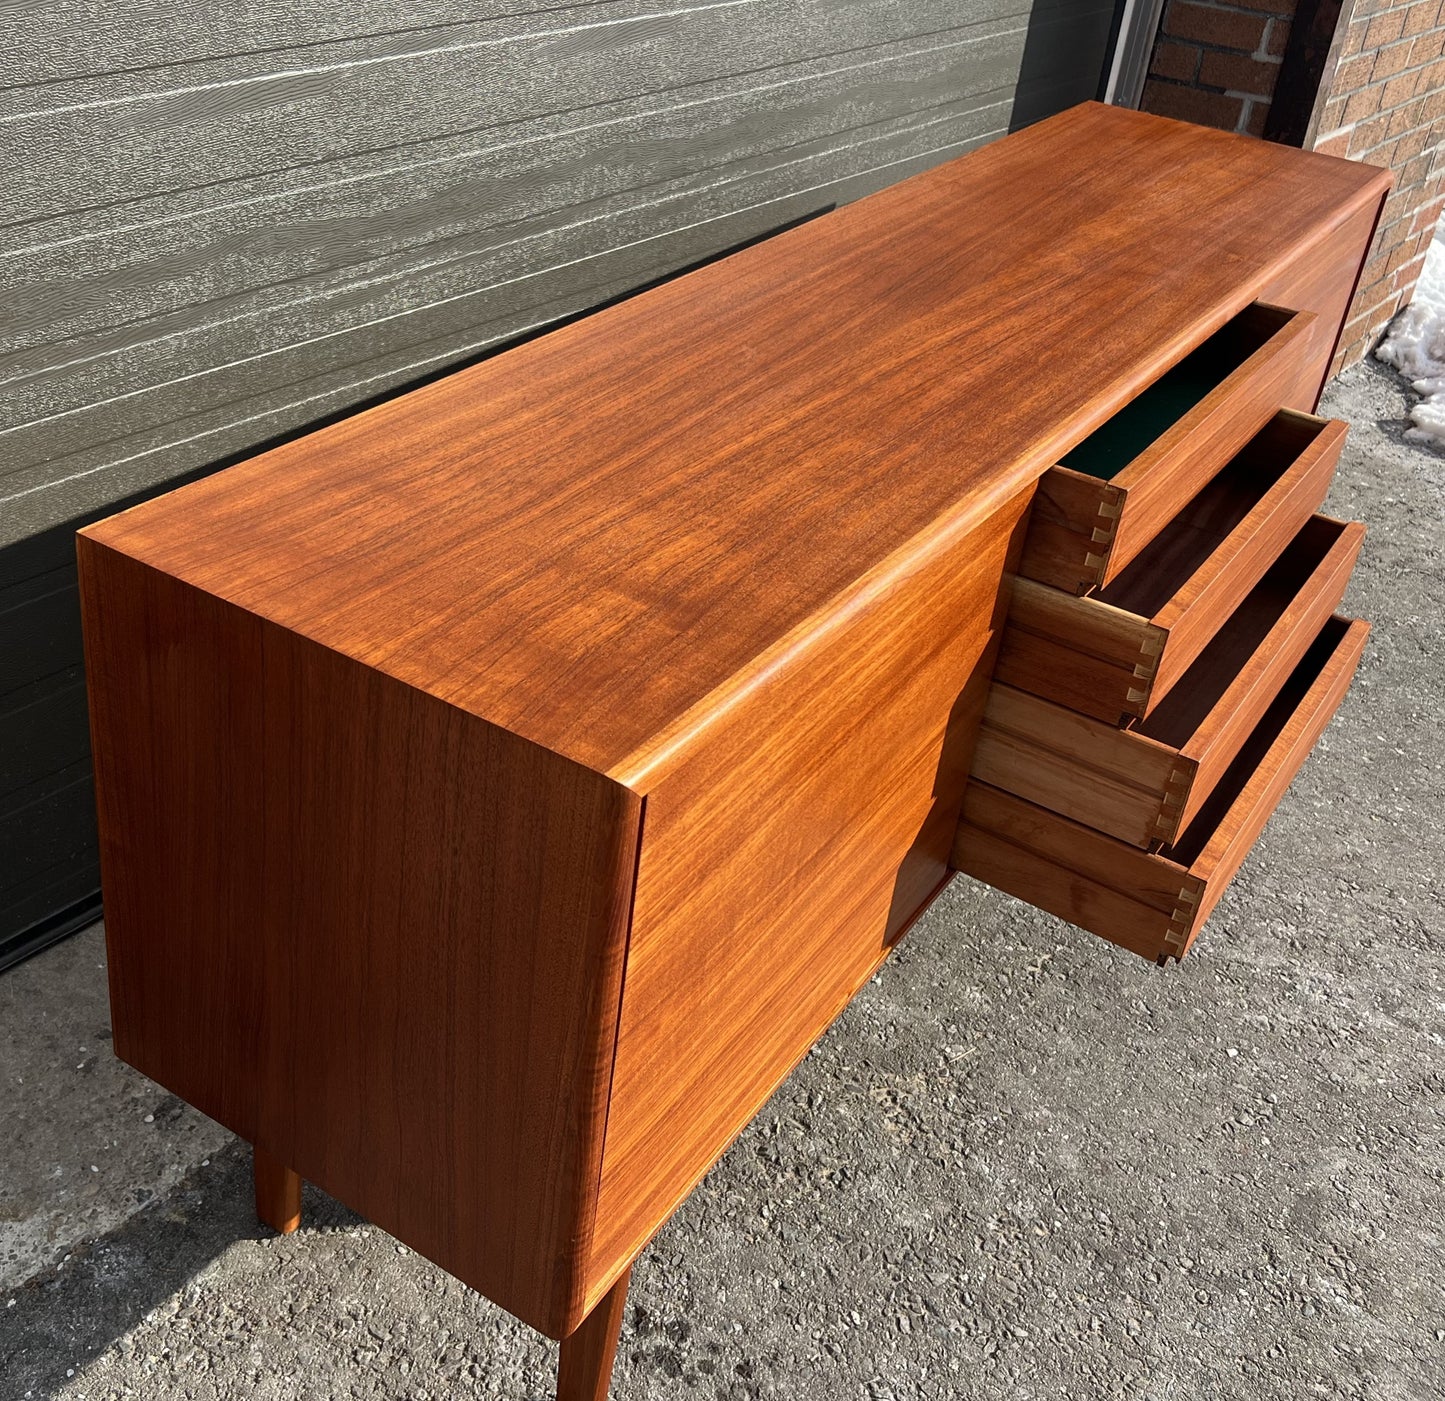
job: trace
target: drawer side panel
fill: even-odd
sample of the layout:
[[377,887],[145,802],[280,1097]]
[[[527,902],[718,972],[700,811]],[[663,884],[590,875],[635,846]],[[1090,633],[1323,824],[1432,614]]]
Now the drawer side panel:
[[[1281,405],[1297,407],[1286,400],[1307,360],[1318,318],[1301,310],[1287,320],[1253,356],[1114,480],[1128,494],[1101,579],[1106,584],[1149,544],[1174,515],[1267,423]],[[1263,315],[1280,310],[1260,304],[1241,314]]]
[[1332,422],[1262,498],[1202,567],[1153,620],[1170,634],[1151,693],[1151,704],[1158,704],[1322,502],[1328,491],[1347,432],[1346,424]]

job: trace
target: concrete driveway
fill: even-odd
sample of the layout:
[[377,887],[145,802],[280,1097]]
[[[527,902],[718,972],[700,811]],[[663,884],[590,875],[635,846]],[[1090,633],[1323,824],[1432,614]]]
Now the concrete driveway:
[[[1325,407],[1355,425],[1329,508],[1372,529],[1346,606],[1377,624],[1358,683],[1187,962],[1164,972],[965,879],[956,882],[638,1262],[613,1389],[618,1401],[676,1397],[905,1398],[1357,1398],[1437,1401],[1445,1392],[1445,983],[1441,881],[1445,818],[1445,458],[1401,441],[1404,390],[1388,371],[1364,365],[1333,386]],[[92,929],[0,979],[0,1398],[550,1398],[555,1349],[335,1202],[309,1192],[303,1231],[284,1240],[257,1229],[249,1205],[249,1153],[227,1134],[112,1059],[100,934]]]

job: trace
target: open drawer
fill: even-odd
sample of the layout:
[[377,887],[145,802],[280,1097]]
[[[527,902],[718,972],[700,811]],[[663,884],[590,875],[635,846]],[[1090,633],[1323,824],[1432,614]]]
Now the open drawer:
[[1342,598],[1364,535],[1364,526],[1313,516],[1209,643],[1167,699],[1144,720],[1125,730],[999,682],[991,688],[972,760],[971,776],[1142,848],[1173,842],[1195,817]]
[[1347,432],[1345,424],[1287,411],[1276,414],[1176,515],[1116,579],[1089,597],[1078,597],[1024,578],[1015,581],[996,674],[999,680],[1109,722],[1143,716],[1160,703],[1325,497]]
[[966,790],[953,856],[954,867],[1150,959],[1182,958],[1340,702],[1357,666],[1369,630],[1366,623],[1335,617],[1328,620],[1205,803],[1175,844],[1153,855],[992,786],[973,780]]
[[1247,307],[1075,446],[1038,483],[1019,573],[1073,594],[1111,581],[1289,398],[1310,349],[1313,315],[1255,303]]

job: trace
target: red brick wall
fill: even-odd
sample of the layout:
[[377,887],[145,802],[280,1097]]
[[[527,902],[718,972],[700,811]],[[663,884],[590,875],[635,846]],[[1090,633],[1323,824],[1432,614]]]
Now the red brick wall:
[[1317,106],[1317,129],[1312,142],[1314,149],[1392,168],[1397,183],[1385,206],[1372,256],[1366,264],[1333,370],[1355,363],[1373,346],[1394,314],[1409,301],[1445,199],[1445,8],[1440,0],[1356,0],[1349,15],[1342,13],[1336,66],[1326,74]]
[[1143,110],[1215,127],[1262,135],[1297,0],[1232,0],[1228,4],[1209,0],[1170,0],[1164,12],[1141,102]]
[[[1346,325],[1332,373],[1358,361],[1376,342],[1394,314],[1409,301],[1445,199],[1445,0],[1342,0],[1334,44],[1324,69],[1305,141],[1307,147],[1391,168],[1396,181]],[[1167,0],[1140,105],[1147,111],[1262,136],[1298,0]]]

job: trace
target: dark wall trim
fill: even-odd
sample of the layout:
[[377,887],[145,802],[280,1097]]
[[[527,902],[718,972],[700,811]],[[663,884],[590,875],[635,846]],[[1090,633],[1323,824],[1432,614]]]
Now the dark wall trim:
[[1162,16],[1165,0],[1119,0],[1108,51],[1111,56],[1101,76],[1099,100],[1133,109],[1139,106]]
[[1324,74],[1333,70],[1333,53],[1343,28],[1340,23],[1343,6],[1340,0],[1299,0],[1265,125],[1264,138],[1282,144],[1304,147],[1312,140],[1317,122],[1318,99]]
[[101,891],[96,890],[92,894],[26,929],[6,937],[0,937],[0,973],[5,971],[44,949],[94,923],[102,917]]

